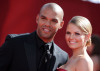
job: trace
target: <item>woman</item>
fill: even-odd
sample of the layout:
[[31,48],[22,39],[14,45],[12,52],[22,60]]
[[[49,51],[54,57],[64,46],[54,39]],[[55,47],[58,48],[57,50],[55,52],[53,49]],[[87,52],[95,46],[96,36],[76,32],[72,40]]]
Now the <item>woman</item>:
[[88,48],[86,47],[91,45],[91,41],[92,27],[88,19],[84,17],[80,16],[76,16],[72,18],[69,22],[67,26],[66,32],[65,39],[70,49],[72,49],[73,54],[71,58],[70,58],[68,62],[59,69],[57,70],[60,71],[93,71],[93,64],[92,60],[89,56],[86,50]]

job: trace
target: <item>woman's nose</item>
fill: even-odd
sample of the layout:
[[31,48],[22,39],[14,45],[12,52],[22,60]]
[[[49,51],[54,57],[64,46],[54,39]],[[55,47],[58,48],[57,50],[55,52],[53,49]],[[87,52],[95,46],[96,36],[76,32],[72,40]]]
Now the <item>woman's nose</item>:
[[70,37],[70,39],[73,39],[74,38],[74,34],[71,34]]

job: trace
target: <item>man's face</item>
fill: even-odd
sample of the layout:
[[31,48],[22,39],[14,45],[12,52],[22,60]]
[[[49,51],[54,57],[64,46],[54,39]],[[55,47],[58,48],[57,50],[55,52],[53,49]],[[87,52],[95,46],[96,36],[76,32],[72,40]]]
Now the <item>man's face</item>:
[[43,9],[37,17],[36,21],[38,25],[37,28],[37,33],[40,38],[46,42],[48,42],[52,40],[58,30],[58,29],[62,28],[63,24],[62,20],[61,19],[61,14],[57,13],[57,12],[50,9],[44,9],[44,11]]

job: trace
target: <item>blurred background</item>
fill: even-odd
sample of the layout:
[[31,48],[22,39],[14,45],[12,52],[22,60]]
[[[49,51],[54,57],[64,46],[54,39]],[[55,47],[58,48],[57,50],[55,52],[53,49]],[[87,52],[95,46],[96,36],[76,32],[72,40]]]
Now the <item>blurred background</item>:
[[0,46],[4,43],[5,39],[5,38],[7,35],[8,34],[15,34],[26,33],[30,33],[34,31],[35,31],[35,30],[37,26],[36,21],[36,17],[40,10],[40,8],[41,8],[43,4],[50,2],[54,2],[58,4],[63,8],[65,15],[64,14],[64,19],[65,23],[62,29],[60,30],[59,31],[56,36],[54,40],[56,44],[57,44],[64,50],[69,53],[70,56],[72,53],[72,52],[68,47],[65,41],[65,36],[66,26],[69,20],[74,16],[78,15],[86,17],[89,19],[93,27],[93,34],[97,34],[100,35],[100,0],[91,0],[93,1],[89,0],[0,0]]

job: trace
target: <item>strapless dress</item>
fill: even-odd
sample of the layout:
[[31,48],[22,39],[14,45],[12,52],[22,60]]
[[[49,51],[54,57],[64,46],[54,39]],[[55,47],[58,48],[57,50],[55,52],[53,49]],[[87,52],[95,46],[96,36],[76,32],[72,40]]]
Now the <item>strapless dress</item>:
[[63,69],[59,68],[61,69],[57,69],[56,71],[68,71]]

